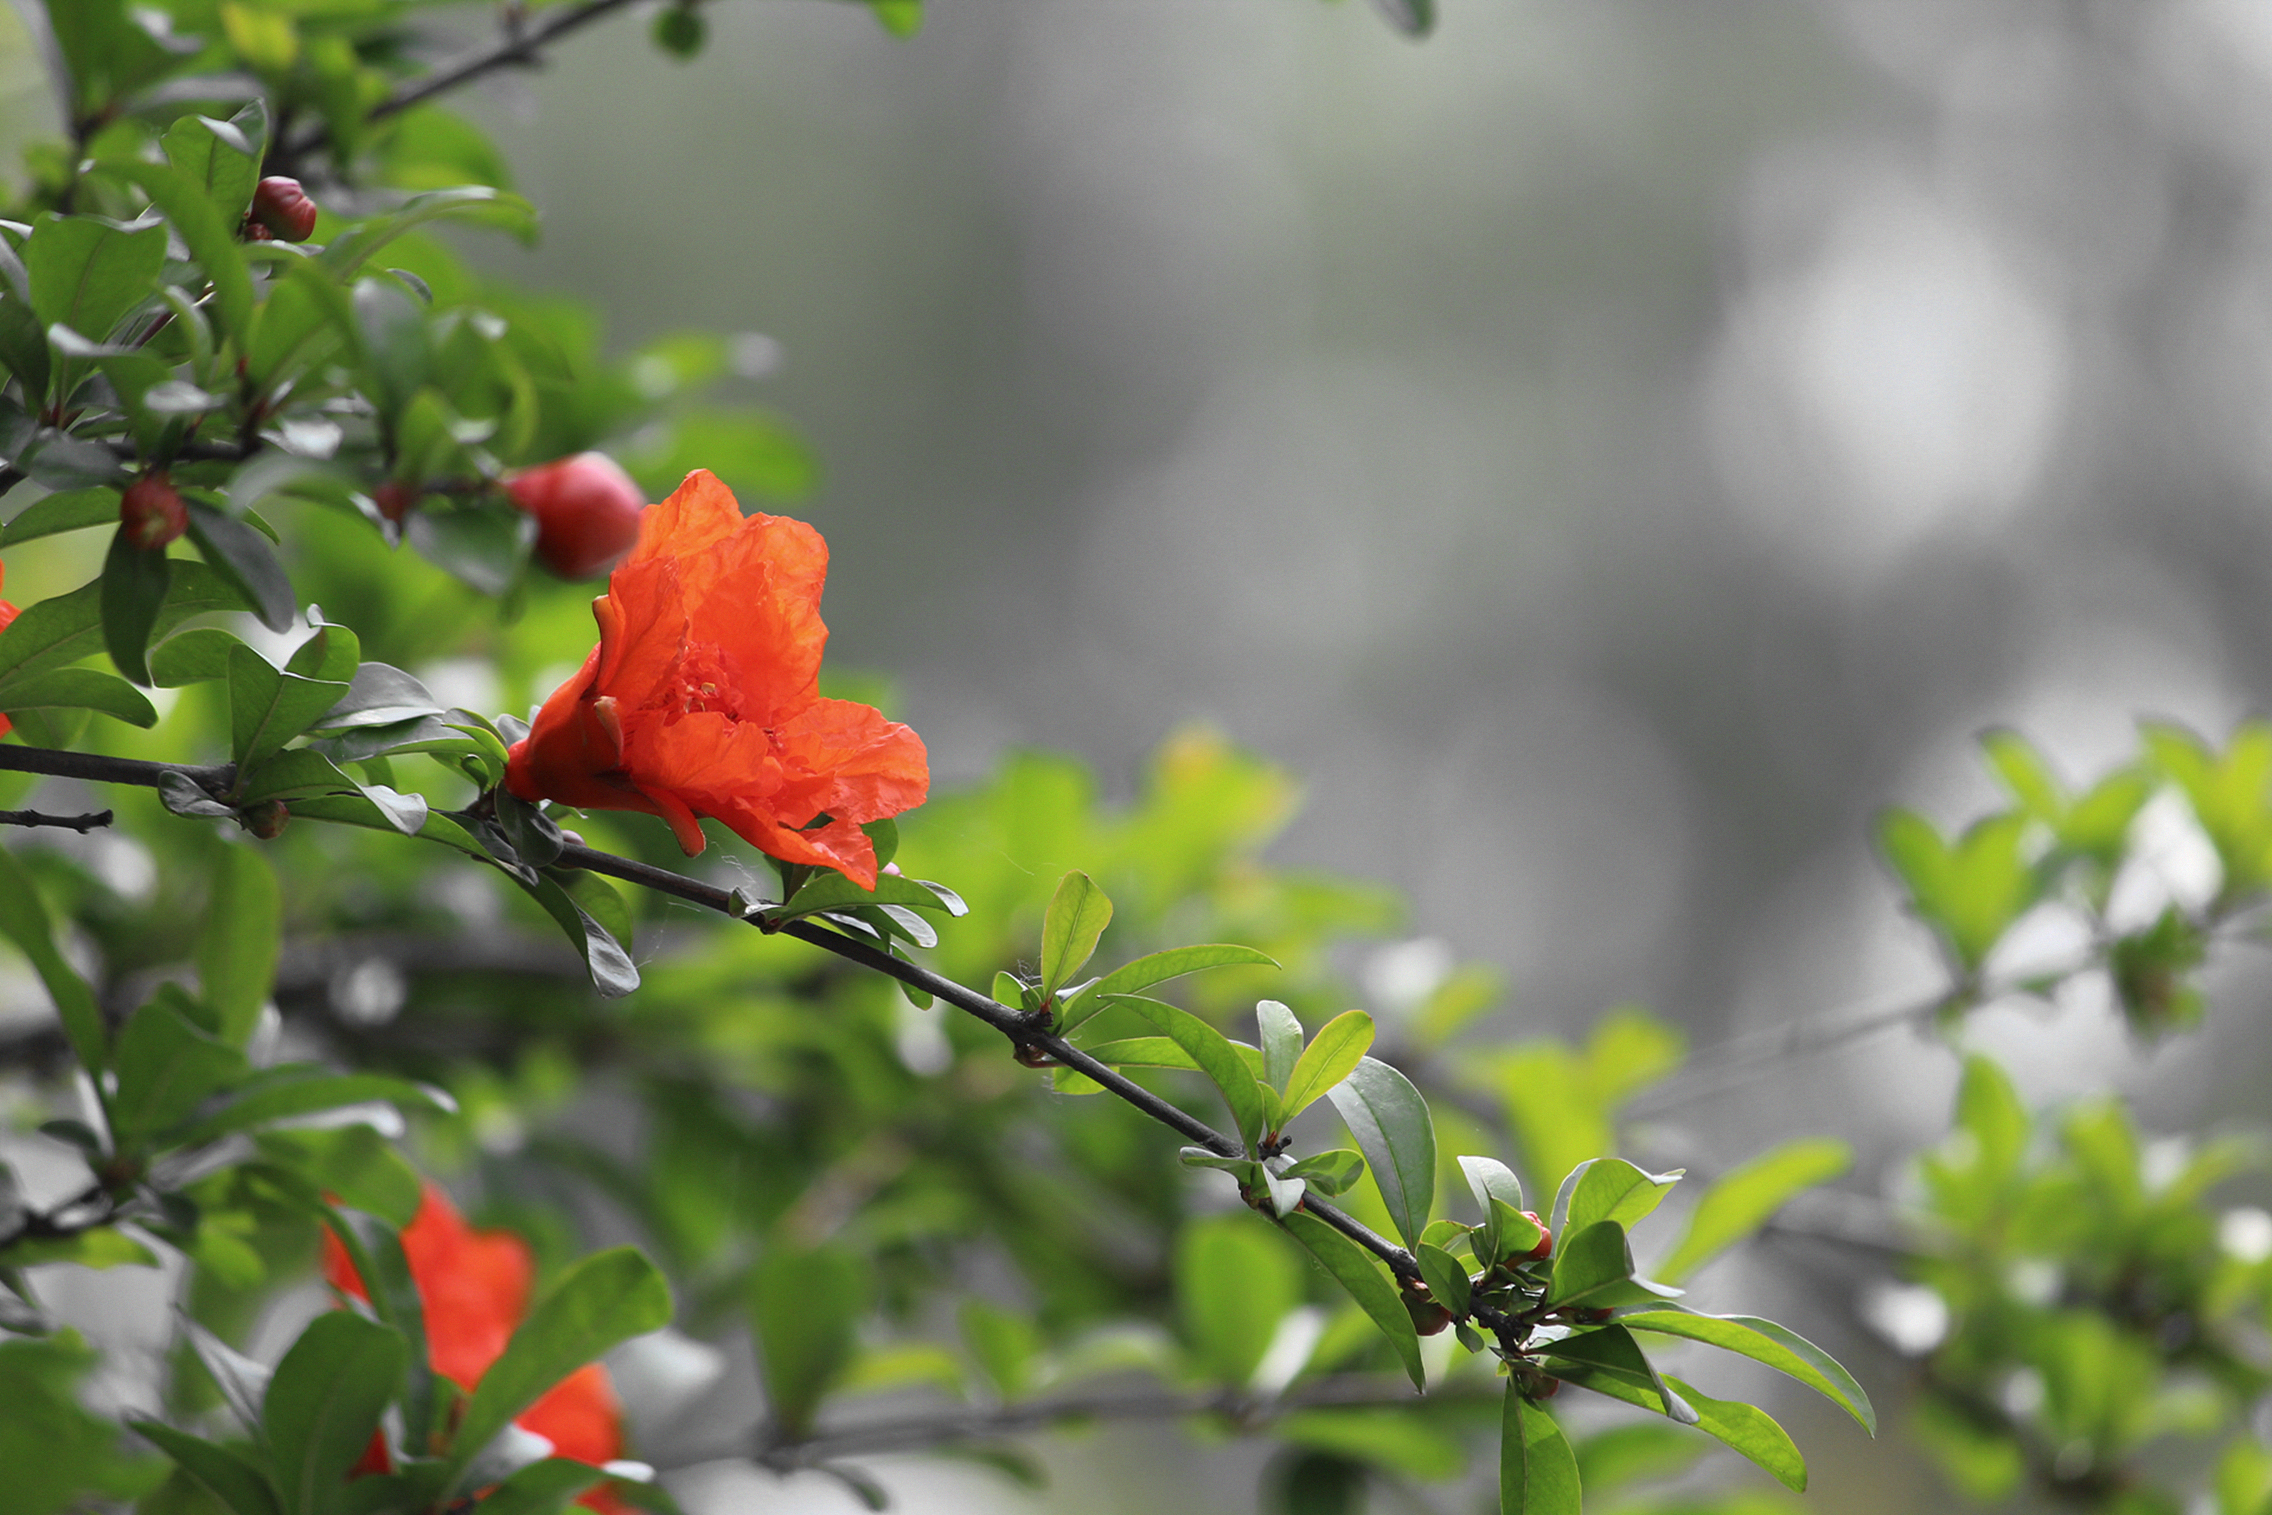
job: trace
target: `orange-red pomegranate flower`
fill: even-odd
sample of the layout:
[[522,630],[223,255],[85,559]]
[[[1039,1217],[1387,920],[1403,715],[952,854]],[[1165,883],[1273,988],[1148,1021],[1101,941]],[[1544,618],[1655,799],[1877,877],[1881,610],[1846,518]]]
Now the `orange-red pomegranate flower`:
[[875,887],[875,853],[860,824],[894,816],[923,802],[928,788],[927,754],[919,736],[864,704],[818,697],[817,676],[827,632],[819,613],[828,552],[819,534],[802,522],[761,514],[743,517],[731,492],[708,470],[696,470],[669,499],[643,512],[640,540],[594,605],[601,638],[580,672],[546,700],[527,737],[512,748],[504,787],[525,801],[547,798],[578,808],[632,810],[663,817],[689,856],[705,846],[698,818],[712,816],[759,849],[781,860],[835,868],[866,889]]
[[[535,1269],[528,1244],[508,1230],[473,1231],[438,1186],[427,1184],[417,1215],[399,1237],[420,1299],[431,1368],[470,1393],[500,1355],[527,1308]],[[558,1456],[598,1466],[619,1458],[622,1452],[621,1411],[603,1366],[593,1362],[561,1381],[515,1420],[519,1427],[550,1439]],[[323,1238],[325,1278],[335,1287],[362,1300],[369,1297],[344,1246],[327,1230]],[[623,1515],[624,1503],[604,1484],[582,1495],[577,1503],[605,1515]],[[375,1438],[357,1471],[382,1472],[389,1466],[383,1436]]]

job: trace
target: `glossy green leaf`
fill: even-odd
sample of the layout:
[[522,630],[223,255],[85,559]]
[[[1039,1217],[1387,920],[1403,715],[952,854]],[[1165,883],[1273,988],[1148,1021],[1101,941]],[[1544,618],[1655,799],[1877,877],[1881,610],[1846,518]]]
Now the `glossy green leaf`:
[[1501,1237],[1498,1206],[1517,1213],[1527,1209],[1521,1184],[1517,1176],[1501,1162],[1486,1157],[1462,1155],[1457,1160],[1476,1204],[1483,1217],[1477,1236],[1479,1260],[1494,1261],[1504,1254],[1511,1239]]
[[618,998],[635,990],[640,982],[639,972],[621,942],[553,876],[540,874],[533,884],[522,880],[522,887],[550,914],[584,959],[593,987],[603,998]]
[[1264,1081],[1283,1097],[1287,1089],[1288,1081],[1303,1051],[1305,1032],[1300,1022],[1288,1006],[1273,1000],[1261,1000],[1257,1006],[1258,1036],[1264,1056]]
[[[1404,1074],[1377,1060],[1362,1056],[1351,1073],[1329,1089],[1329,1095],[1368,1163],[1388,1213],[1407,1246],[1416,1245],[1428,1221],[1433,1201],[1436,1155],[1435,1130],[1425,1101]],[[1299,1086],[1305,1073],[1298,1066],[1295,1081]],[[1320,1031],[1318,1041],[1323,1041],[1332,1024]]]
[[1283,1216],[1280,1223],[1336,1279],[1392,1344],[1416,1388],[1426,1387],[1417,1331],[1403,1303],[1400,1290],[1361,1247],[1323,1221],[1303,1211]]
[[117,523],[121,504],[120,491],[106,485],[62,491],[37,500],[17,513],[0,532],[0,549],[55,534]]
[[1559,1238],[1546,1302],[1558,1307],[1575,1306],[1602,1308],[1633,1302],[1633,1261],[1624,1228],[1614,1221],[1602,1221]]
[[[1661,1374],[1665,1387],[1696,1413],[1695,1427],[1750,1459],[1793,1490],[1804,1492],[1807,1478],[1804,1461],[1787,1434],[1770,1416],[1750,1404],[1715,1399],[1671,1374]],[[1606,1373],[1584,1364],[1562,1362],[1554,1365],[1553,1376],[1582,1388],[1654,1412],[1662,1413],[1656,1393],[1619,1375]]]
[[1769,1366],[1824,1395],[1849,1413],[1866,1430],[1875,1435],[1876,1414],[1865,1392],[1842,1365],[1814,1344],[1774,1322],[1743,1315],[1713,1316],[1672,1308],[1646,1308],[1619,1317],[1629,1329],[1675,1336],[1712,1345]]
[[1288,1167],[1283,1175],[1288,1178],[1301,1178],[1320,1194],[1330,1198],[1345,1192],[1361,1180],[1367,1168],[1360,1153],[1346,1149],[1333,1149],[1306,1157]]
[[1373,1043],[1376,1030],[1371,1016],[1360,1010],[1349,1010],[1328,1021],[1301,1052],[1283,1085],[1285,1119],[1289,1121],[1352,1074]]
[[335,279],[348,279],[384,246],[420,226],[439,219],[467,219],[485,222],[522,236],[533,235],[537,217],[534,208],[522,197],[486,186],[458,186],[416,195],[389,213],[360,223],[331,241],[318,260]]
[[1597,1374],[1613,1375],[1653,1398],[1650,1407],[1682,1424],[1696,1424],[1697,1412],[1670,1390],[1630,1332],[1621,1324],[1610,1324],[1577,1333],[1545,1345],[1542,1350],[1551,1371],[1566,1363],[1580,1364]]
[[104,645],[119,673],[136,684],[149,684],[146,660],[148,646],[171,587],[172,563],[161,550],[144,550],[131,545],[122,529],[113,536],[100,581],[100,613]]
[[1544,1409],[1525,1400],[1516,1382],[1510,1380],[1504,1392],[1501,1433],[1500,1515],[1581,1515],[1582,1501],[1576,1458],[1556,1422]]
[[276,669],[249,647],[239,647],[229,652],[229,670],[232,752],[241,769],[252,769],[279,752],[285,744],[302,733],[346,692],[347,682],[308,678]]
[[1677,1284],[1724,1251],[1756,1233],[1774,1213],[1798,1193],[1839,1177],[1852,1165],[1852,1146],[1835,1138],[1804,1138],[1783,1144],[1727,1172],[1710,1185],[1699,1200],[1680,1241],[1652,1273],[1663,1282]]
[[1045,914],[1041,944],[1042,990],[1045,998],[1056,995],[1090,959],[1113,914],[1112,902],[1085,872],[1073,871],[1064,876]]
[[142,729],[156,724],[157,712],[146,697],[132,685],[115,676],[90,668],[61,668],[9,681],[0,696],[0,711],[61,708],[93,710]]
[[421,1291],[395,1228],[378,1216],[336,1204],[326,1204],[324,1211],[329,1231],[347,1253],[377,1321],[400,1334],[406,1346],[405,1391],[402,1400],[404,1445],[414,1447],[428,1447],[435,1406],[435,1388],[424,1326],[424,1306]]
[[1165,981],[1215,967],[1232,966],[1279,966],[1274,959],[1252,948],[1229,944],[1200,944],[1164,950],[1134,959],[1100,978],[1095,984],[1059,1000],[1057,1030],[1064,1036],[1104,1008],[1112,996],[1137,992]]
[[[1175,1040],[1165,1035],[1122,1039],[1082,1049],[1097,1060],[1116,1067],[1148,1067],[1203,1071],[1198,1061]],[[1257,1080],[1261,1078],[1264,1064],[1261,1050],[1232,1041],[1230,1045]]]
[[164,213],[171,228],[182,240],[212,285],[211,303],[224,333],[241,341],[250,326],[254,299],[252,283],[237,241],[237,227],[227,221],[199,181],[169,166],[128,159],[111,159],[98,165],[103,174],[133,183]]
[[[226,224],[233,225],[245,218],[259,175],[259,145],[238,123],[193,115],[180,118],[165,133],[160,142],[170,167],[202,191]],[[265,139],[265,109],[257,126]]]
[[188,532],[206,561],[216,572],[233,582],[264,624],[274,631],[288,632],[297,620],[298,602],[290,582],[267,537],[236,518],[199,500],[188,501]]
[[31,302],[43,328],[61,325],[92,341],[103,342],[128,312],[150,294],[165,257],[166,227],[155,223],[131,231],[99,217],[43,214],[36,219],[32,236],[23,244],[22,259],[29,281]]
[[[15,681],[80,660],[103,647],[102,581],[97,579],[67,594],[30,604],[0,635],[0,701]],[[236,589],[199,562],[171,559],[171,584],[155,627],[160,633],[194,614],[207,611],[249,609]]]
[[1603,1220],[1615,1220],[1628,1230],[1639,1220],[1652,1213],[1681,1175],[1679,1171],[1663,1174],[1650,1174],[1619,1158],[1597,1158],[1584,1163],[1570,1176],[1568,1197],[1558,1196],[1556,1223],[1558,1231],[1575,1233]]
[[1145,1018],[1185,1051],[1220,1092],[1249,1153],[1255,1151],[1264,1131],[1266,1113],[1256,1075],[1236,1048],[1212,1026],[1176,1006],[1138,996],[1126,996],[1115,1001]]
[[618,1247],[587,1256],[569,1268],[535,1305],[474,1391],[453,1441],[448,1466],[452,1482],[507,1424],[561,1379],[629,1338],[657,1330],[670,1323],[673,1308],[667,1283],[653,1265],[634,1248]]
[[1434,1298],[1455,1316],[1465,1315],[1469,1307],[1472,1285],[1465,1265],[1456,1257],[1440,1248],[1424,1242],[1414,1249],[1417,1262]]
[[407,1347],[400,1333],[350,1311],[333,1311],[313,1319],[279,1363],[263,1399],[262,1420],[284,1515],[326,1515],[343,1507],[346,1473],[366,1449],[381,1413],[401,1385],[408,1360]]

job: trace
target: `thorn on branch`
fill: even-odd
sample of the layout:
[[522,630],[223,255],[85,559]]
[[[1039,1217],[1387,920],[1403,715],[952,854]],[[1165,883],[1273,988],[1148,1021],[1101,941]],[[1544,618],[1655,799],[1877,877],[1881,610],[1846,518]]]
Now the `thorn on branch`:
[[35,810],[20,810],[0,810],[0,825],[65,828],[84,834],[93,830],[110,826],[115,818],[112,810],[74,815],[51,814]]

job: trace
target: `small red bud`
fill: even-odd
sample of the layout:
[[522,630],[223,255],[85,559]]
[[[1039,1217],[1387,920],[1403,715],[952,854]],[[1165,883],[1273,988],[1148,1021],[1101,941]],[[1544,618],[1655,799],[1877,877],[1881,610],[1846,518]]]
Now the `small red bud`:
[[130,545],[145,551],[159,551],[185,533],[188,518],[185,504],[164,471],[153,471],[142,476],[123,491],[120,512],[121,527]]
[[599,452],[587,452],[518,472],[505,482],[511,500],[538,521],[535,556],[556,575],[570,579],[592,577],[606,568],[636,544],[645,502],[641,489],[613,459]]
[[288,806],[280,800],[267,800],[248,806],[239,812],[239,822],[248,833],[261,840],[273,840],[283,832],[290,818]]
[[1408,1313],[1418,1334],[1428,1336],[1439,1334],[1451,1325],[1451,1315],[1443,1306],[1432,1301],[1423,1301],[1407,1297],[1405,1302]]
[[1537,1261],[1546,1259],[1552,1255],[1554,1241],[1553,1234],[1535,1212],[1522,1211],[1523,1216],[1539,1227],[1541,1232],[1541,1238],[1526,1256],[1525,1261]]
[[412,487],[390,480],[379,484],[372,492],[372,500],[379,512],[387,521],[399,523],[417,502],[420,493]]
[[299,181],[290,177],[272,176],[261,180],[255,190],[248,219],[286,241],[303,242],[313,234],[318,216],[318,206],[304,191]]

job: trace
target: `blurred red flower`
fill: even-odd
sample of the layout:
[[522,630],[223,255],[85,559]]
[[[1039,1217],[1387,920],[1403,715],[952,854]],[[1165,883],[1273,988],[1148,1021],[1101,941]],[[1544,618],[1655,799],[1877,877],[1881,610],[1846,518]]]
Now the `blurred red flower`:
[[[4,631],[19,614],[19,608],[4,600],[0,600],[0,631]],[[0,738],[4,738],[12,729],[12,721],[5,714],[0,714]],[[0,577],[4,577],[4,564],[0,564]]]
[[632,810],[663,817],[689,856],[704,850],[698,817],[714,817],[754,846],[781,860],[835,868],[866,889],[876,885],[875,853],[860,824],[893,816],[922,803],[928,788],[927,754],[919,736],[864,704],[818,697],[817,677],[827,633],[818,609],[827,569],[827,546],[810,525],[761,513],[744,518],[731,492],[708,470],[696,470],[669,499],[644,511],[639,542],[594,605],[601,638],[580,672],[546,700],[527,737],[512,748],[504,787],[524,801],[548,798],[578,808]]
[[[533,1256],[526,1242],[509,1230],[473,1231],[438,1186],[427,1184],[418,1212],[399,1238],[420,1297],[431,1368],[469,1393],[501,1354],[527,1309],[534,1276]],[[578,1370],[537,1400],[514,1423],[551,1441],[558,1456],[597,1466],[618,1459],[622,1453],[621,1412],[603,1366],[595,1362]],[[369,1296],[344,1246],[327,1229],[323,1239],[323,1271],[330,1285],[361,1300]],[[625,1515],[626,1505],[604,1484],[583,1494],[576,1502],[603,1515]],[[385,1472],[389,1464],[382,1435],[358,1464],[358,1471]]]

